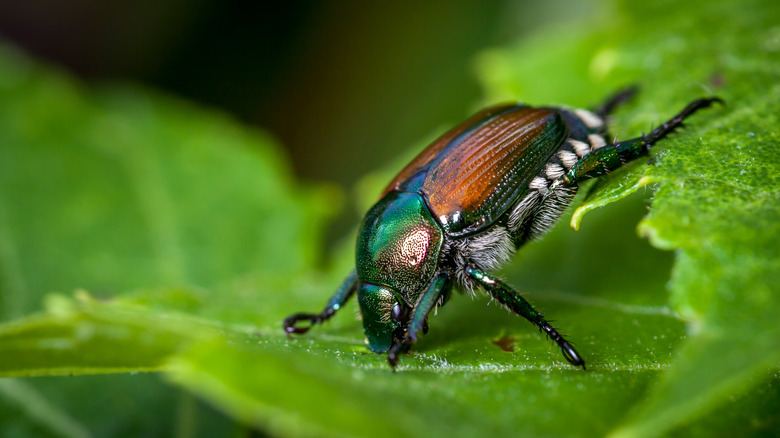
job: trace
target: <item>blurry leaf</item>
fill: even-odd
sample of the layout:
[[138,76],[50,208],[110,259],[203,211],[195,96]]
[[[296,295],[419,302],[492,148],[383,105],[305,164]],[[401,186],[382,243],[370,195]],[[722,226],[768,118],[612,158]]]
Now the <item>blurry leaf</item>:
[[51,75],[5,48],[0,53],[0,170],[0,226],[3,290],[0,313],[5,319],[35,310],[45,292],[86,288],[100,297],[137,288],[164,285],[192,285],[210,287],[251,272],[273,272],[279,276],[297,274],[310,268],[318,256],[322,219],[332,212],[334,194],[325,190],[302,188],[293,184],[286,164],[266,134],[241,128],[221,114],[203,111],[177,101],[136,90],[112,87],[93,93],[61,75]]
[[146,308],[135,309],[131,307],[97,303],[81,293],[78,301],[56,295],[47,297],[48,312],[3,325],[0,331],[0,350],[3,356],[14,359],[0,363],[0,376],[70,375],[158,370],[165,359],[175,353],[184,340],[214,336],[213,331],[171,314],[152,315]]
[[[0,276],[4,315],[26,314],[45,291],[86,287],[99,296],[135,289],[106,300],[50,295],[44,312],[0,326],[1,371],[5,376],[163,370],[169,380],[196,393],[240,421],[282,436],[417,435],[423,429],[429,436],[654,436],[761,436],[776,430],[780,398],[777,337],[778,232],[776,138],[780,41],[775,4],[687,3],[623,4],[605,16],[546,31],[514,48],[490,51],[479,61],[489,100],[512,97],[539,104],[559,102],[586,107],[622,84],[639,82],[645,93],[620,113],[613,132],[624,139],[668,118],[691,98],[717,91],[730,106],[696,114],[689,129],[661,143],[652,153],[653,166],[638,163],[593,185],[574,221],[579,223],[584,212],[626,197],[651,182],[659,185],[650,214],[639,196],[590,213],[577,234],[564,225],[523,249],[505,275],[570,337],[587,360],[588,372],[572,368],[531,326],[481,298],[456,297],[430,321],[431,331],[393,374],[384,357],[365,350],[353,302],[325,326],[290,341],[280,331],[280,320],[290,312],[319,310],[350,265],[352,253],[340,254],[328,273],[315,270],[320,228],[333,200],[326,192],[297,189],[264,135],[247,133],[223,118],[139,91],[113,88],[96,95],[7,53],[0,58],[0,124]],[[360,198],[370,199],[383,186],[383,178],[366,177]],[[638,222],[656,246],[676,253],[657,251],[635,236]],[[512,338],[512,352],[495,344]],[[671,275],[672,309],[665,290]]]
[[[7,45],[0,46],[0,321],[18,317],[38,309],[45,293],[85,288],[100,299],[138,288],[146,288],[124,299],[152,306],[164,300],[163,309],[219,314],[253,313],[244,297],[257,297],[257,289],[236,289],[233,296],[219,296],[221,305],[203,306],[221,283],[241,282],[248,276],[271,292],[282,280],[299,278],[318,262],[324,219],[334,211],[338,194],[323,188],[304,187],[293,183],[285,161],[267,134],[239,126],[223,114],[197,109],[188,104],[142,90],[113,86],[90,90],[65,75],[37,64]],[[3,342],[0,369],[4,376],[97,373],[158,369],[162,360],[180,347],[182,326],[172,331],[167,312],[153,323],[137,307],[117,313],[83,313],[85,304],[53,296],[47,312],[3,325]],[[176,420],[178,397],[152,378],[102,377],[99,384],[103,391],[86,390],[73,384],[42,379],[31,380],[26,390],[37,397],[64,400],[63,411],[77,416],[93,433],[132,434],[141,425],[148,431],[171,429]],[[15,405],[30,397],[14,398],[12,388],[0,405],[19,415],[3,416],[0,431],[17,430],[45,419]],[[153,421],[143,417],[153,411],[160,415]],[[200,416],[214,417],[200,407]],[[265,276],[278,281],[262,281]]]
[[[38,436],[50,436],[76,438],[86,437],[90,436],[89,432],[78,422],[31,388],[28,383],[18,379],[2,379],[0,383],[0,397],[9,404],[13,405],[14,409],[0,411],[4,414],[0,416],[0,422],[6,426],[9,422],[5,415],[31,418],[29,422],[16,422],[15,429],[12,433],[7,426],[3,429],[6,435],[23,434]],[[15,409],[22,412],[14,412]]]

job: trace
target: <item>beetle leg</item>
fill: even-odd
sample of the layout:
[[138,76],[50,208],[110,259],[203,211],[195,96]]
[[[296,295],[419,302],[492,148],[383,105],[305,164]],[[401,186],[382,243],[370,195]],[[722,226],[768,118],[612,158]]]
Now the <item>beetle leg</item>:
[[584,361],[571,344],[536,311],[526,300],[504,282],[493,276],[473,266],[468,266],[466,270],[469,276],[475,280],[494,298],[513,312],[523,317],[538,327],[542,331],[548,335],[561,349],[563,355],[568,362],[576,366],[580,366],[585,370],[585,365]]
[[695,100],[687,105],[682,111],[646,135],[596,149],[577,162],[569,171],[554,182],[550,189],[563,185],[567,187],[576,186],[582,181],[604,175],[646,154],[653,145],[682,126],[685,119],[701,109],[709,107],[714,103],[724,103],[719,97],[709,97]]
[[[620,106],[631,100],[638,92],[640,88],[636,85],[631,85],[618,91],[607,99],[599,106],[591,110],[602,122],[601,126],[597,126],[593,127],[587,124],[586,119],[583,119],[588,127],[593,129],[595,134],[603,138],[608,142],[612,137],[608,128],[608,117]],[[595,144],[593,149],[597,148]]]
[[421,296],[415,305],[404,337],[402,341],[392,346],[388,353],[388,361],[393,368],[398,364],[398,354],[409,349],[417,340],[417,333],[421,330],[425,330],[427,326],[427,319],[429,314],[434,308],[439,301],[443,294],[447,292],[450,286],[450,278],[448,273],[444,272],[439,272],[425,292]]
[[[299,334],[305,333],[316,324],[324,322],[333,316],[354,294],[357,288],[356,271],[352,271],[343,282],[336,292],[330,299],[322,312],[318,314],[304,313],[297,313],[289,316],[283,322],[283,329],[289,338],[292,333]],[[302,321],[308,321],[308,326],[298,327],[297,324]]]
[[593,109],[594,113],[603,119],[615,111],[616,108],[629,101],[638,93],[639,89],[638,85],[632,85],[618,91],[607,99],[599,106]]

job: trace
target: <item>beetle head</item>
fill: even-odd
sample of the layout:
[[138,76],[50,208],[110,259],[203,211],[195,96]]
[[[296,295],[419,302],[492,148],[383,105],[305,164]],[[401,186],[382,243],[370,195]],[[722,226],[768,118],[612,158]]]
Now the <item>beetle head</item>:
[[356,243],[356,270],[359,281],[357,296],[363,321],[364,331],[369,349],[378,353],[386,352],[394,345],[401,342],[407,328],[410,313],[408,303],[414,303],[430,282],[437,269],[439,254],[443,239],[443,232],[419,194],[393,191],[387,194],[370,209],[363,221]]
[[401,341],[407,325],[409,313],[406,306],[391,289],[370,284],[360,283],[357,292],[357,297],[362,317],[365,338],[370,350],[376,353],[385,353],[395,344]]

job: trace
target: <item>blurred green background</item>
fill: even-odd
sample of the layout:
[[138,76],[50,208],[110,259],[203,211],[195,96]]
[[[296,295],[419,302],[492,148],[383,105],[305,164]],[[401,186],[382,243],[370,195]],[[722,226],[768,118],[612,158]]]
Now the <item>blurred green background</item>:
[[[474,56],[483,49],[508,43],[552,22],[558,25],[574,19],[601,14],[606,6],[602,1],[457,1],[402,2],[318,1],[275,2],[200,0],[170,0],[108,3],[96,0],[52,1],[36,0],[28,2],[0,2],[0,36],[38,57],[60,65],[90,82],[127,81],[138,83],[223,110],[249,124],[269,130],[287,151],[296,174],[305,180],[328,181],[350,189],[358,177],[388,162],[437,128],[464,118],[476,105],[482,94],[474,75]],[[360,214],[352,207],[331,232],[331,240],[344,233]]]

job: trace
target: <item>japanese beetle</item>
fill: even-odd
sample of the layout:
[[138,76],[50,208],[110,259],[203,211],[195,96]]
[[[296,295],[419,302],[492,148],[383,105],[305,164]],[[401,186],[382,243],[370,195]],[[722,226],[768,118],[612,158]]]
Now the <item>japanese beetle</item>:
[[356,293],[368,348],[375,353],[387,353],[391,367],[397,365],[399,353],[408,351],[421,330],[426,334],[428,313],[449,300],[453,285],[470,292],[480,287],[508,309],[530,321],[559,345],[566,360],[573,365],[585,368],[583,357],[525,299],[502,281],[488,273],[504,264],[524,243],[541,235],[553,225],[572,200],[581,182],[606,174],[646,154],[653,145],[682,125],[684,120],[698,110],[722,101],[716,96],[694,100],[675,116],[646,135],[616,143],[610,142],[606,122],[607,115],[635,94],[636,88],[629,88],[613,96],[593,111],[552,107],[537,108],[522,104],[505,104],[484,109],[440,137],[424,150],[393,179],[364,218],[358,235],[356,249],[356,270],[351,273],[319,314],[298,313],[290,316],[283,321],[284,332],[300,334],[331,317]]

